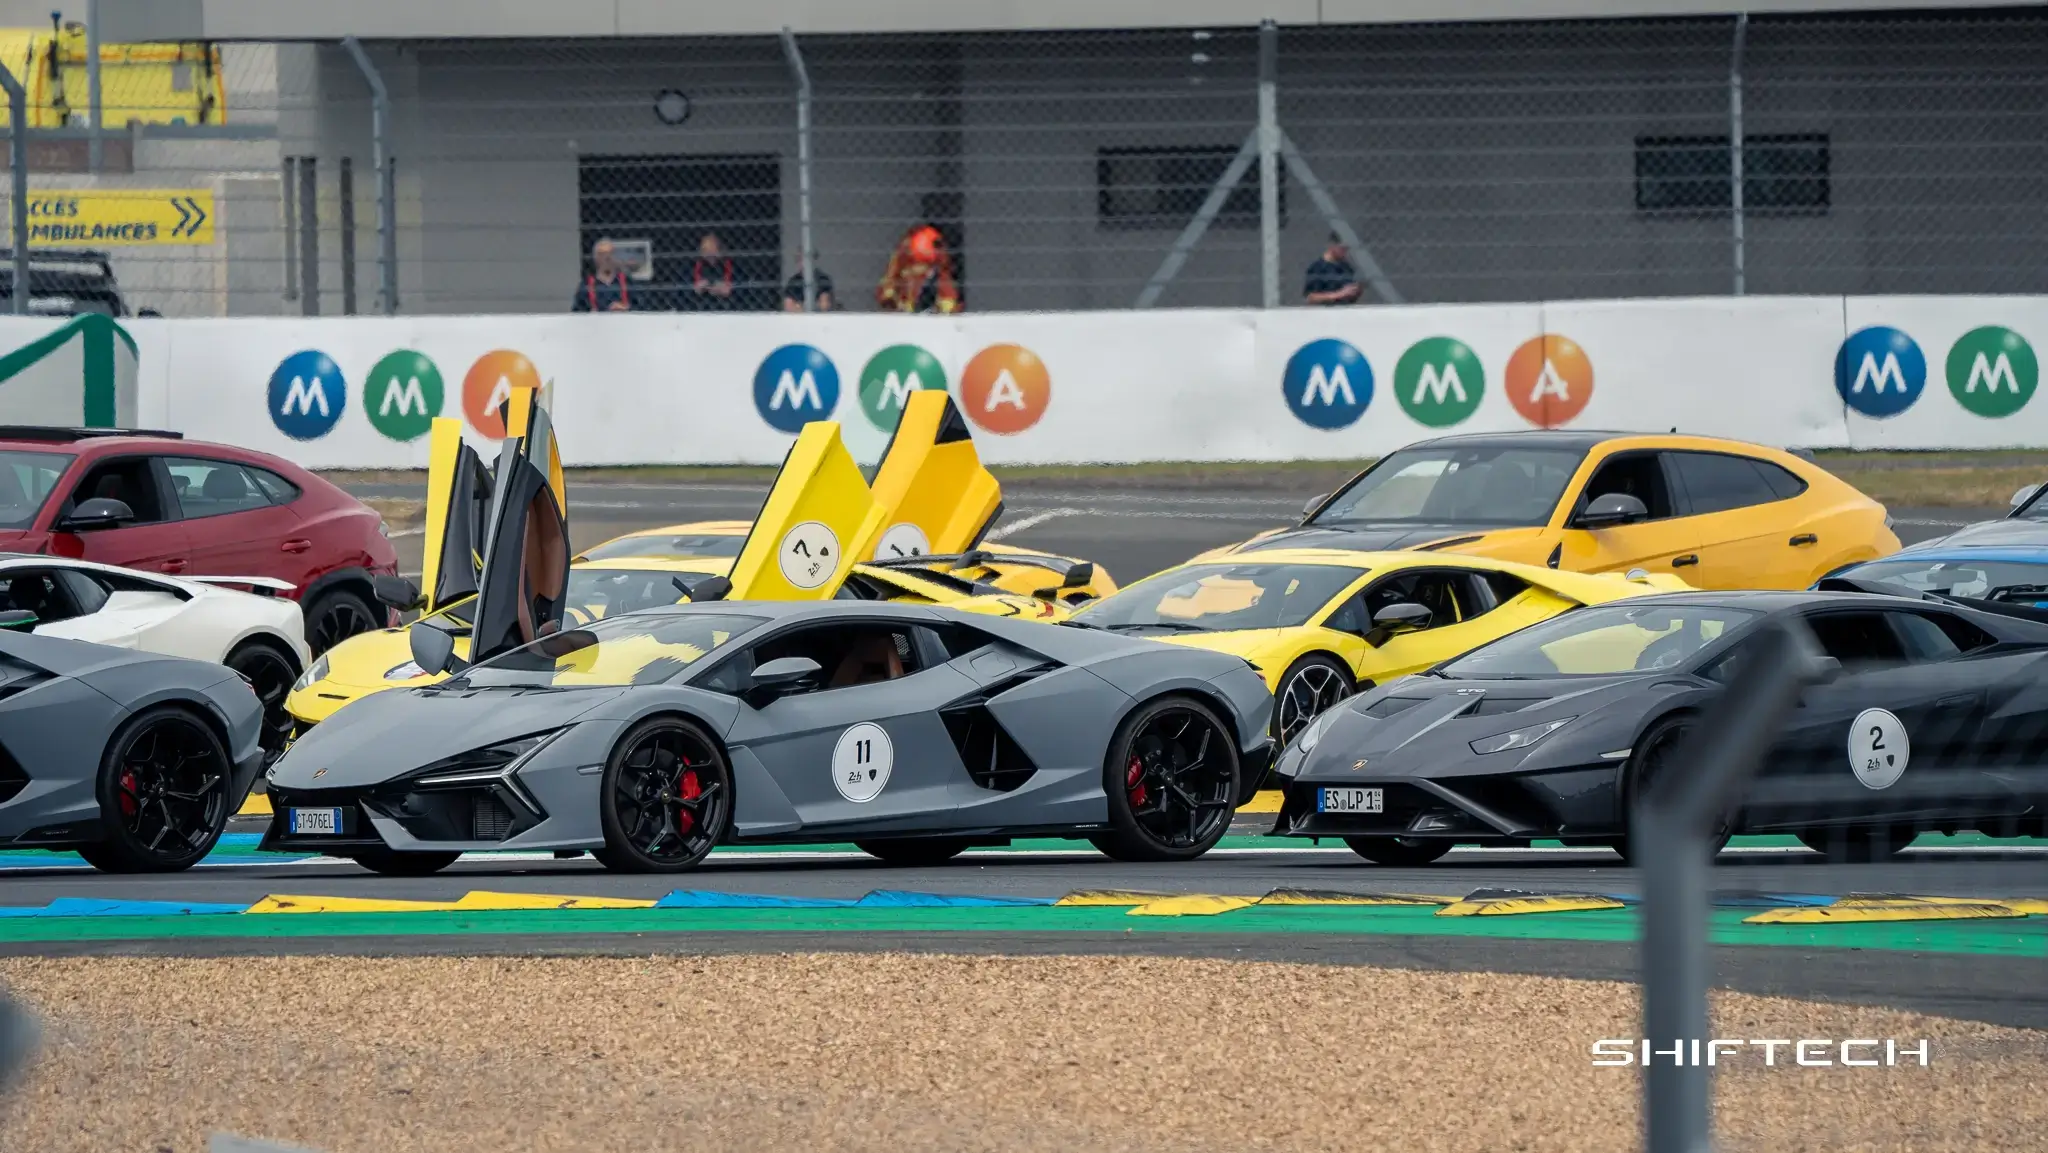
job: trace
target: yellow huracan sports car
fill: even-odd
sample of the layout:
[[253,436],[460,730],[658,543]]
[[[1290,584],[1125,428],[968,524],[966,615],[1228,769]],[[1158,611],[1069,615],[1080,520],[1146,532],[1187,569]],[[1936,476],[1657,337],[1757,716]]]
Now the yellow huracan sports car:
[[[516,583],[520,600],[554,591],[572,624],[685,600],[705,582],[723,578],[725,599],[868,599],[942,603],[961,610],[1052,621],[1066,618],[1071,605],[1117,589],[1110,576],[1085,561],[978,542],[1002,508],[998,484],[982,465],[948,396],[934,390],[912,397],[870,487],[829,421],[808,425],[792,448],[756,522],[694,522],[616,537],[571,559],[559,590],[547,590],[567,540],[559,456],[544,421],[538,443],[528,443],[533,397],[516,395],[508,411],[508,437],[499,476],[524,468],[547,475],[529,503],[505,508],[480,457],[462,441],[458,421],[437,421],[432,432],[422,590],[389,580],[378,592],[392,607],[417,609],[453,634],[457,655],[470,659],[475,596],[488,580]],[[306,671],[285,703],[301,731],[362,696],[393,687],[433,683],[413,661],[405,629],[367,632],[333,648]],[[493,542],[527,559],[524,565],[489,564]],[[847,555],[874,558],[849,564]]]
[[1644,573],[1588,575],[1458,554],[1275,549],[1192,562],[1149,577],[1075,611],[1067,623],[1233,653],[1256,666],[1276,695],[1272,734],[1280,748],[1323,710],[1364,688],[1423,670],[1543,619],[1586,605],[1690,588],[1672,576]]

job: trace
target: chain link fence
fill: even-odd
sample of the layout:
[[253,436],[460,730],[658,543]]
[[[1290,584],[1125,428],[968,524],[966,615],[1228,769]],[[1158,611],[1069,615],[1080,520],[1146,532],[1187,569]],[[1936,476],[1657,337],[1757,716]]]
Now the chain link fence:
[[[215,206],[201,235],[108,246],[124,302],[170,315],[336,314],[379,310],[384,256],[368,66],[386,87],[397,312],[555,312],[574,307],[757,311],[802,307],[801,240],[807,223],[816,253],[814,300],[832,309],[993,310],[1230,306],[1303,303],[1310,266],[1338,236],[1368,304],[1727,294],[2010,293],[2048,290],[2048,231],[2037,208],[2048,152],[2048,22],[2038,8],[1960,13],[1276,28],[1263,65],[1260,29],[767,37],[641,41],[427,41],[367,44],[362,62],[335,43],[220,47],[224,107],[208,139],[171,128],[110,132],[102,172],[85,170],[74,88],[69,129],[31,128],[31,191],[179,193]],[[1262,195],[1261,80],[1270,84],[1273,196]]]

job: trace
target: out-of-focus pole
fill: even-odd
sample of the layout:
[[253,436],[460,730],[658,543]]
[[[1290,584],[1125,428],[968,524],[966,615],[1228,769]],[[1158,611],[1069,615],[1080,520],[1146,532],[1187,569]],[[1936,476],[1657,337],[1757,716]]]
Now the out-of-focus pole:
[[26,144],[28,125],[25,88],[4,63],[0,63],[0,85],[6,92],[10,115],[11,200],[12,310],[15,315],[27,315],[32,294],[28,254],[28,162]]
[[88,106],[90,119],[88,144],[90,173],[97,174],[101,171],[103,162],[103,131],[99,0],[87,0],[86,17]]
[[378,211],[380,283],[380,311],[386,315],[396,315],[398,300],[395,196],[395,178],[389,144],[391,110],[388,91],[382,77],[356,38],[348,36],[343,42],[370,88],[372,97],[372,150],[378,188]]
[[1746,293],[1746,255],[1743,93],[1743,62],[1748,20],[1747,13],[1739,13],[1736,18],[1729,85],[1730,103],[1730,124],[1733,285],[1733,294],[1740,297]]

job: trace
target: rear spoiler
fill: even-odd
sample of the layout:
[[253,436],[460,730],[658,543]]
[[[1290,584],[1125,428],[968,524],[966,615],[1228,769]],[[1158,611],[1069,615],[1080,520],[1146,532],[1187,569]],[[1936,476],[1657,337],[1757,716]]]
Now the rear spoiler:
[[272,597],[295,591],[298,586],[278,579],[258,576],[239,576],[205,575],[201,576],[181,576],[180,579],[210,585],[233,587],[240,586],[256,595]]

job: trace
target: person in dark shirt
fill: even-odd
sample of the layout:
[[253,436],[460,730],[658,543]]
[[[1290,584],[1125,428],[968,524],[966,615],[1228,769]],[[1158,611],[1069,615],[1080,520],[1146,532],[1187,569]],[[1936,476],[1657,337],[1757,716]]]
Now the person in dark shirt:
[[632,307],[627,279],[616,259],[613,241],[605,237],[593,245],[591,256],[593,272],[587,276],[572,300],[572,312],[617,312],[630,311]]
[[1310,305],[1344,305],[1356,302],[1363,293],[1355,269],[1349,260],[1348,247],[1333,233],[1321,257],[1309,266],[1305,280],[1305,302]]
[[696,307],[700,309],[721,310],[732,308],[734,304],[735,271],[733,261],[724,254],[721,240],[715,233],[707,232],[700,241],[698,255],[692,265],[692,284]]
[[[782,306],[784,312],[804,312],[805,292],[804,261],[799,257],[795,273],[785,284]],[[813,273],[815,284],[815,311],[834,311],[836,305],[831,277],[821,269]]]

